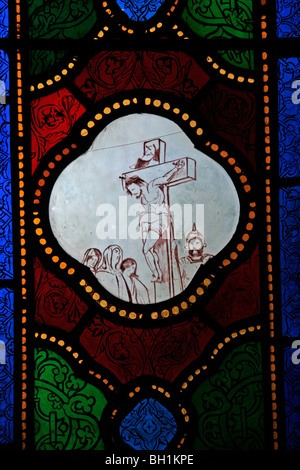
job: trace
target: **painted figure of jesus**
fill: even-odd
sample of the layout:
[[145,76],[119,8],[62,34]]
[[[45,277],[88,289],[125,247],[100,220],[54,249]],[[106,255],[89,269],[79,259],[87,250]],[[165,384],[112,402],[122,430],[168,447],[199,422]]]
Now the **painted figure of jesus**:
[[133,175],[125,180],[125,188],[128,194],[139,200],[143,208],[140,216],[139,223],[141,228],[141,232],[143,245],[143,252],[146,262],[152,273],[152,282],[162,282],[162,273],[157,252],[155,250],[155,245],[158,239],[163,238],[167,238],[170,236],[171,220],[169,205],[165,195],[164,186],[168,185],[174,176],[182,169],[185,164],[185,160],[179,160],[174,163],[174,168],[161,177],[157,177],[148,183],[137,175]]

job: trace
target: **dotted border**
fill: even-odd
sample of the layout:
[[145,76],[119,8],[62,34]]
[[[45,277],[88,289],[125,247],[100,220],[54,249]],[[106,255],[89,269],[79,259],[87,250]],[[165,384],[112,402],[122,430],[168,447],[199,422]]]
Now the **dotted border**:
[[[68,345],[65,340],[58,338],[52,334],[43,333],[35,332],[35,338],[44,341],[54,344],[56,344],[66,351],[77,361],[79,365],[83,365],[84,361],[76,350],[74,350],[72,346]],[[88,373],[100,381],[109,388],[110,391],[114,391],[115,387],[110,383],[108,379],[94,370],[89,368]]]
[[[105,0],[102,2],[102,6],[107,14],[108,14],[110,18],[114,18],[116,12],[109,5],[109,0]],[[145,29],[145,33],[152,33],[159,29],[163,27],[163,20],[161,20],[155,25],[148,29]],[[134,34],[136,30],[132,27],[128,27],[120,23],[118,23],[118,27],[124,32],[126,32],[130,35]],[[165,15],[169,17],[175,10],[179,2],[179,0],[174,0],[173,4]],[[184,35],[185,34],[181,31],[177,33],[180,37]],[[176,29],[179,27],[175,25],[172,29]],[[100,37],[103,37],[103,35],[101,36],[97,35]],[[184,39],[188,39],[187,37]]]
[[240,83],[244,83],[246,82],[251,85],[255,84],[255,79],[251,77],[246,78],[246,77],[240,74],[235,74],[231,72],[229,72],[222,67],[216,62],[214,60],[211,56],[207,56],[206,60],[208,64],[212,65],[211,66],[214,70],[219,72],[219,74],[231,80],[235,80]]
[[[35,226],[35,232],[38,237],[38,241],[44,248],[45,254],[49,256],[54,264],[58,265],[60,269],[64,270],[71,276],[75,273],[76,269],[68,264],[53,252],[53,249],[46,239],[41,224],[39,209],[40,198],[47,179],[58,162],[67,157],[73,149],[77,149],[77,145],[74,143],[64,149],[61,153],[54,156],[52,161],[48,163],[48,169],[43,170],[43,175],[38,182],[38,187],[35,191],[33,222]],[[160,311],[154,311],[150,314],[152,320],[169,318],[176,316],[196,303],[198,298],[204,294],[212,283],[215,277],[214,273],[206,276],[196,289],[194,293],[178,305],[174,305],[168,309],[163,309]],[[83,277],[78,284],[101,306],[108,311],[121,317],[133,320],[138,320],[144,317],[143,313],[119,308],[115,305],[111,304],[103,298],[89,284]],[[244,250],[254,226],[254,221],[256,217],[256,202],[249,202],[248,220],[245,226],[244,232],[234,250],[225,258],[219,266],[219,269],[226,267],[238,258],[239,254]],[[145,98],[144,103],[146,107],[151,106],[155,109],[163,108],[164,110],[181,117],[183,121],[188,122],[191,128],[195,130],[195,135],[205,139],[204,131],[190,115],[167,102],[156,99]],[[229,155],[227,151],[223,150],[216,144],[206,141],[205,145],[213,151],[220,155],[235,172],[238,176],[245,193],[249,193],[251,187],[246,176],[234,158]],[[137,98],[125,99],[121,102],[115,102],[111,106],[107,106],[100,112],[87,122],[85,127],[81,129],[80,135],[84,138],[89,134],[89,130],[95,126],[97,121],[101,121],[104,115],[109,115],[123,106],[126,107],[139,103]]]
[[[73,59],[69,62],[67,66],[53,76],[49,76],[49,78],[39,82],[30,86],[30,92],[33,92],[37,90],[40,91],[44,89],[48,89],[55,84],[59,82],[68,75],[69,71],[73,69],[77,62],[77,58],[73,56]],[[230,80],[235,80],[239,83],[244,83],[246,82],[251,85],[254,85],[255,79],[251,77],[247,78],[241,74],[235,74],[227,70],[219,65],[211,56],[207,56],[206,61],[210,66],[222,76]],[[105,31],[108,31],[109,27],[104,27],[98,34],[99,38],[103,37]],[[154,27],[149,31],[153,32],[156,28],[160,28],[164,25],[160,22]],[[178,29],[178,25],[174,25],[173,28],[174,30]],[[182,32],[178,31],[177,33],[180,37],[181,35]],[[186,36],[184,39],[188,39]]]
[[[209,359],[213,360],[226,345],[233,340],[248,333],[252,333],[256,331],[261,329],[261,325],[252,326],[245,328],[243,328],[228,335],[221,341],[218,344],[213,350]],[[182,383],[181,387],[180,392],[186,391],[190,383],[197,377],[201,374],[201,371],[206,371],[210,368],[207,364],[203,364],[202,366],[197,368],[193,373],[188,376],[186,380]]]
[[[19,172],[18,176],[19,194],[19,213],[20,241],[21,293],[22,302],[27,301],[26,275],[26,238],[25,214],[24,169],[24,149],[22,142],[24,137],[23,114],[23,89],[22,66],[22,56],[20,50],[17,50],[16,64],[17,68],[17,80],[16,84],[17,104],[17,135],[19,143],[17,148],[18,166]],[[22,354],[21,361],[21,387],[22,391],[21,400],[21,446],[22,450],[26,449],[27,431],[27,400],[28,378],[27,370],[28,368],[27,345],[27,328],[28,312],[25,306],[21,310],[21,345],[21,350]],[[16,20],[16,38],[20,40],[21,22],[21,0],[16,0],[15,8]]]
[[73,58],[61,71],[61,72],[54,75],[45,80],[44,82],[40,81],[36,84],[32,84],[30,87],[30,91],[33,92],[36,90],[42,90],[45,88],[51,87],[52,85],[57,83],[61,81],[63,77],[67,76],[69,72],[69,71],[73,69],[77,61],[77,57],[73,57]]

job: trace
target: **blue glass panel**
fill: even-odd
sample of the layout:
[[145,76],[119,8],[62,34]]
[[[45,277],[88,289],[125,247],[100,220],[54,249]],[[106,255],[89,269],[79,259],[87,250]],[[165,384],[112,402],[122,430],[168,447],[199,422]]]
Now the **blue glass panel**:
[[120,427],[120,434],[124,442],[128,444],[133,448],[137,450],[164,450],[172,439],[176,433],[177,425],[173,415],[161,404],[157,401],[151,398],[147,399],[144,399],[139,403],[133,409],[123,420]]
[[14,398],[13,374],[14,368],[14,342],[13,305],[13,294],[11,290],[4,288],[0,289],[0,444],[7,444],[13,442],[13,420]]
[[0,38],[4,38],[8,37],[8,0],[0,0]]
[[289,188],[282,188],[280,191],[280,208],[279,212],[280,218],[280,256],[281,274],[282,326],[283,334],[288,336],[295,337],[300,336],[300,186]]
[[137,21],[144,21],[150,19],[156,13],[159,8],[164,2],[166,0],[116,0],[119,6],[127,15],[130,20]]
[[298,356],[296,348],[287,348],[284,352],[284,385],[285,401],[286,423],[287,449],[290,450],[300,450],[300,360],[297,365],[298,360],[296,359],[300,357],[300,351]]
[[291,177],[300,176],[300,136],[299,132],[300,124],[300,58],[289,58],[278,60],[278,90],[279,108],[278,112],[279,126],[279,172],[281,177]]
[[276,0],[277,12],[277,36],[281,38],[282,37],[296,37],[300,36],[300,9],[299,0]]
[[13,275],[12,250],[12,211],[11,188],[11,173],[10,150],[10,109],[7,103],[7,99],[9,92],[8,56],[5,52],[0,50],[0,279],[10,279]]

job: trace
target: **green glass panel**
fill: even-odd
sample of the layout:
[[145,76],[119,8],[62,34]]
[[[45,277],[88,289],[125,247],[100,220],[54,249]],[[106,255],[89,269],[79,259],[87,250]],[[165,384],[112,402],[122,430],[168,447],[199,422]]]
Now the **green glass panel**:
[[199,450],[259,450],[264,448],[264,416],[262,386],[261,344],[251,342],[238,347],[228,354],[221,364],[217,372],[199,386],[193,394],[192,400],[197,412],[197,436],[194,442],[194,449]]
[[222,57],[225,60],[230,64],[234,66],[239,67],[245,70],[253,70],[254,68],[254,51],[252,50],[226,50],[224,51],[218,51],[218,52]]
[[[203,38],[210,39],[222,38],[227,39],[249,39],[253,37],[252,0],[187,0],[187,4],[183,11],[182,18],[191,29],[196,34]],[[253,69],[253,51],[233,51],[227,52],[219,51],[223,58],[231,64],[246,69]]]
[[103,450],[104,446],[100,434],[100,421],[103,410],[107,402],[102,392],[94,386],[76,377],[68,363],[57,354],[49,350],[39,349],[35,351],[35,444],[36,450]]
[[50,0],[30,0],[28,3],[29,29],[29,38],[35,38],[76,39],[83,38],[94,26],[97,20],[96,13],[94,7],[93,0],[58,0],[54,1]]
[[36,76],[44,72],[48,71],[57,64],[65,57],[67,52],[61,50],[57,51],[51,50],[29,50],[30,66],[30,76]]

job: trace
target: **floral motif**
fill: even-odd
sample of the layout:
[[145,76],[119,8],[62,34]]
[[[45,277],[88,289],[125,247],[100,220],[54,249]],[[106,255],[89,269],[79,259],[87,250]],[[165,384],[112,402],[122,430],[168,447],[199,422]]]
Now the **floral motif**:
[[56,144],[68,135],[75,122],[83,113],[85,109],[75,98],[72,94],[65,89],[63,89],[58,92],[44,98],[40,98],[33,101],[31,105],[31,109],[32,123],[31,127],[32,137],[32,170],[34,171],[36,167],[45,153]]
[[233,350],[223,361],[216,374],[202,383],[193,394],[192,401],[197,411],[198,420],[197,435],[195,442],[195,449],[200,450],[256,450],[263,449],[264,445],[263,431],[264,425],[262,399],[262,389],[261,348],[259,343],[247,343]]
[[44,268],[40,261],[36,259],[34,264],[35,276],[36,321],[39,323],[44,323],[69,331],[73,328],[82,316],[87,310],[87,306],[75,293],[73,289]]
[[30,0],[28,3],[29,27],[29,34],[31,38],[55,38],[59,39],[70,38],[82,38],[91,30],[97,19],[92,0],[57,0],[54,2],[50,0]]
[[48,350],[40,349],[36,351],[35,360],[35,417],[36,421],[35,436],[36,450],[103,450],[103,444],[101,439],[99,426],[102,413],[106,403],[103,393],[94,387],[80,379],[76,378],[70,366],[57,354]]
[[114,324],[96,315],[90,325],[84,331],[79,340],[96,362],[114,372],[120,381],[124,383],[133,378],[143,375],[153,375],[173,381],[183,369],[200,355],[205,346],[213,335],[213,331],[196,318],[178,325],[154,329],[145,329],[125,327]]
[[281,188],[279,192],[280,240],[280,257],[281,279],[281,290],[282,326],[283,334],[292,337],[299,337],[300,333],[300,284],[299,280],[300,276],[300,205],[300,186],[295,186],[291,188]]
[[255,121],[255,98],[253,94],[241,92],[219,84],[203,101],[200,106],[201,111],[203,112],[211,125],[221,136],[231,142],[249,157],[254,168],[255,168],[255,157],[254,153],[255,145],[255,132],[256,128]]
[[0,38],[6,38],[8,35],[8,22],[9,24],[8,17],[8,0],[2,0],[0,6]]
[[0,440],[0,444],[8,444],[13,442],[14,434],[14,383],[13,379],[14,375],[14,318],[13,314],[14,310],[14,296],[12,290],[5,288],[0,288],[0,347],[5,348],[4,355],[1,350],[0,357]]
[[256,316],[260,313],[260,298],[259,275],[259,260],[258,249],[257,247],[248,261],[247,261],[231,273],[229,273],[227,277],[214,296],[208,303],[205,310],[223,326],[230,324],[245,318]]
[[286,433],[287,439],[286,446],[287,450],[300,450],[300,430],[299,426],[300,420],[300,400],[299,377],[299,365],[296,366],[291,360],[292,355],[296,350],[288,347],[284,349],[284,390],[285,402],[286,424]]
[[1,237],[0,246],[0,279],[11,279],[13,275],[12,242],[13,235],[12,232],[12,208],[11,185],[11,173],[10,150],[10,107],[6,101],[9,94],[9,65],[8,56],[5,52],[0,50],[0,233]]
[[277,20],[277,36],[282,38],[287,37],[299,37],[300,33],[300,27],[299,29],[300,19],[300,14],[299,3],[292,0],[276,0]]
[[[229,0],[188,0],[182,14],[183,21],[191,28],[193,32],[202,37],[210,39],[215,38],[222,38],[226,39],[231,38],[253,38],[252,1],[253,0],[237,0],[233,2]],[[230,51],[224,50],[219,52],[226,61],[238,67],[252,69],[254,64],[253,61],[253,51],[244,51],[236,50]]]
[[148,51],[139,52],[137,51],[111,51],[107,52],[101,52],[91,59],[86,67],[75,80],[75,84],[93,101],[97,101],[111,94],[130,89],[152,89],[172,93],[178,96],[184,97],[189,100],[195,97],[204,84],[206,84],[209,78],[193,60],[187,54],[171,52],[163,53]]
[[299,131],[300,121],[299,104],[295,104],[292,99],[292,96],[295,91],[292,87],[293,81],[299,80],[300,66],[300,62],[299,58],[291,57],[286,59],[279,59],[278,64],[278,111],[279,133],[279,171],[281,177],[296,177],[300,175],[300,161],[299,157],[300,147]]
[[143,400],[135,406],[133,410],[122,420],[120,427],[120,434],[125,443],[137,450],[164,450],[171,441],[176,433],[177,425],[173,415],[160,403],[152,398],[143,399]]
[[157,11],[164,2],[166,0],[116,0],[121,9],[125,12],[130,20],[143,22],[149,19],[156,14]]

